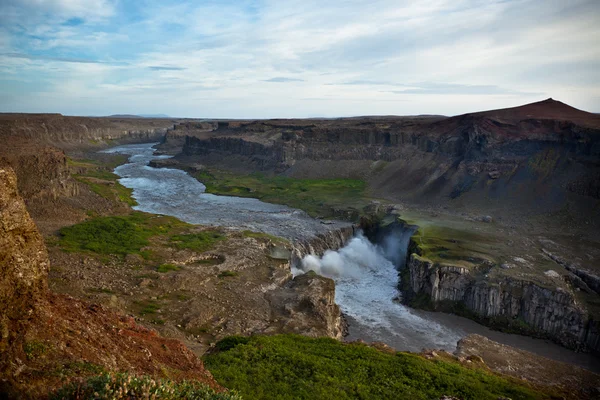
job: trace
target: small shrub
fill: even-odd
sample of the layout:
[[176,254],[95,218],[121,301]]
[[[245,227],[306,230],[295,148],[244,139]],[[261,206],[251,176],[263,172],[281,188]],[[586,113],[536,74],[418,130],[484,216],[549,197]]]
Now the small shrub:
[[223,271],[217,276],[221,279],[229,277],[235,277],[239,275],[237,272],[229,270],[224,270],[226,271]]
[[162,273],[166,273],[172,271],[178,271],[182,269],[182,267],[174,264],[164,263],[166,264],[161,264],[161,265],[157,267],[157,272]]
[[173,235],[170,240],[171,245],[179,249],[188,249],[197,252],[204,252],[210,249],[218,242],[227,238],[219,232],[214,230],[207,230],[198,233]]
[[23,349],[28,360],[33,360],[45,354],[49,347],[45,343],[38,341],[31,341],[24,344]]
[[204,400],[241,400],[241,397],[234,392],[218,393],[206,385],[198,382],[187,381],[175,382],[168,380],[155,380],[148,376],[138,377],[127,374],[105,374],[93,377],[81,383],[71,383],[67,385],[50,395],[50,399],[57,400],[95,399],[102,400],[159,399],[181,399]]

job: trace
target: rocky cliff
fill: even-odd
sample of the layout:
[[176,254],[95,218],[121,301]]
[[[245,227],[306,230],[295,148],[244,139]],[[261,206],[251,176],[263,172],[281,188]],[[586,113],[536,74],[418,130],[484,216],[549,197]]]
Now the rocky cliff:
[[39,301],[45,297],[47,289],[47,277],[49,264],[48,257],[43,240],[36,227],[26,210],[24,202],[18,192],[16,176],[10,167],[0,165],[0,350],[5,350],[20,335],[24,334],[27,322],[32,316]]
[[70,117],[57,114],[2,114],[0,118],[0,136],[5,141],[15,141],[20,144],[33,141],[67,149],[75,149],[88,148],[113,141],[118,141],[118,143],[159,141],[170,127],[174,125],[175,121],[167,119],[123,118]]
[[296,333],[311,337],[321,337],[325,336],[340,339],[346,334],[347,326],[339,307],[335,302],[335,284],[333,280],[311,272],[296,277],[281,288],[275,290],[268,295],[274,315],[277,317],[272,325],[264,333],[271,333],[278,332]]
[[316,235],[308,240],[302,240],[294,242],[290,258],[290,263],[292,267],[299,265],[300,261],[307,255],[312,254],[312,255],[321,256],[328,250],[337,250],[343,247],[357,232],[359,228],[352,225],[330,230],[325,233]]
[[600,351],[600,332],[597,322],[589,318],[587,311],[577,300],[573,292],[559,287],[544,287],[531,281],[505,277],[497,281],[478,279],[475,272],[463,267],[436,262],[412,253],[407,264],[408,275],[404,274],[409,280],[408,290],[404,292],[408,300],[417,296],[430,302],[434,308],[451,310],[484,320],[494,325],[494,319],[506,328],[512,327],[530,334],[541,334],[571,348]]
[[449,200],[459,207],[472,205],[511,210],[515,204],[530,211],[557,211],[569,203],[585,203],[587,198],[600,199],[600,119],[597,115],[578,110],[555,100],[548,100],[514,108],[467,114],[450,118],[436,117],[370,117],[329,120],[285,120],[247,121],[232,123],[219,122],[217,130],[205,136],[187,136],[182,156],[204,164],[241,171],[273,171],[295,177],[308,178],[360,177],[367,180],[374,194],[386,198],[429,204]]
[[65,151],[74,152],[93,150],[110,145],[139,142],[160,141],[169,127],[173,127],[174,121],[166,119],[154,120],[154,119],[66,117],[59,114],[1,114],[0,119],[0,138],[3,144],[0,148],[0,163],[11,166],[18,178],[19,191],[29,206],[34,200],[41,204],[54,201],[58,198],[68,198],[78,194],[80,187],[72,178]]

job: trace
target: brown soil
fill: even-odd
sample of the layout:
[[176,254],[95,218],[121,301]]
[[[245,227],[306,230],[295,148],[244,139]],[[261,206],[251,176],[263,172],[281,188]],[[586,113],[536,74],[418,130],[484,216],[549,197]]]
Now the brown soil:
[[133,318],[120,315],[100,305],[88,303],[68,296],[51,293],[37,306],[37,310],[31,318],[27,332],[9,351],[10,365],[4,370],[0,389],[17,398],[42,398],[50,391],[76,378],[97,374],[103,371],[129,372],[135,375],[149,375],[156,378],[183,379],[194,379],[216,388],[220,388],[197,357],[179,341],[160,337],[157,332],[136,324]]

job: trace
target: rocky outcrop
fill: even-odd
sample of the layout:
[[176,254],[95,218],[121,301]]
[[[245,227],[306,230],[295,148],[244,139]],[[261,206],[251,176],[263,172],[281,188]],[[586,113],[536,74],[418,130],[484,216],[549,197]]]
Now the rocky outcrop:
[[[325,336],[340,339],[345,335],[347,328],[346,323],[341,314],[339,306],[335,302],[335,285],[334,280],[320,276],[313,272],[310,272],[296,277],[280,289],[275,290],[269,294],[270,302],[274,312],[276,323],[265,332],[276,331],[301,334],[312,337],[320,337]],[[279,327],[277,321],[282,325]]]
[[525,325],[520,327],[548,337],[567,347],[600,351],[600,331],[596,322],[590,320],[585,309],[580,306],[573,294],[561,288],[551,288],[543,287],[533,282],[507,277],[497,282],[487,280],[477,279],[474,273],[467,268],[436,263],[414,253],[410,257],[407,265],[410,283],[408,297],[423,296],[431,302],[434,308],[438,308],[450,305],[459,305],[474,317],[487,321],[499,320],[506,324]]
[[43,240],[36,227],[26,210],[24,202],[18,192],[16,176],[10,167],[0,167],[0,350],[6,349],[17,336],[24,334],[25,323],[32,316],[38,301],[46,296],[47,286],[47,277],[49,264],[48,257]]
[[343,247],[356,233],[358,229],[355,225],[349,225],[344,227],[333,229],[325,233],[316,235],[310,239],[298,241],[294,242],[290,262],[292,266],[298,266],[303,258],[307,255],[312,254],[312,255],[321,256],[328,250],[337,250]]
[[18,178],[18,188],[21,195],[28,201],[40,198],[46,198],[55,199],[62,196],[69,197],[76,195],[79,188],[76,182],[72,180],[70,171],[65,153],[61,150],[51,147],[40,147],[33,151],[10,153],[0,157],[4,163],[12,166]]

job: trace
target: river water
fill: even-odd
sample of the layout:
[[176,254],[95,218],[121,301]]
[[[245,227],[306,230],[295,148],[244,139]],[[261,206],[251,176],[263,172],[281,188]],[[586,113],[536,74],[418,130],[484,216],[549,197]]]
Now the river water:
[[[554,359],[575,364],[600,372],[600,361],[591,355],[576,353],[547,341],[493,331],[468,319],[452,315],[421,311],[404,306],[397,300],[399,293],[397,288],[398,276],[396,269],[383,248],[374,245],[361,235],[350,241],[343,249],[327,252],[322,258],[308,257],[303,260],[302,270],[312,269],[336,280],[336,300],[349,322],[349,333],[347,340],[381,341],[399,350],[418,352],[424,348],[454,351],[458,340],[467,334],[474,333],[480,334],[498,342],[533,352]],[[142,211],[173,216],[189,223],[233,227],[268,233],[294,240],[309,238],[317,234],[346,225],[343,221],[325,225],[301,211],[284,206],[265,203],[255,199],[213,195],[205,193],[205,186],[182,170],[148,167],[148,161],[170,157],[153,155],[155,142],[114,147],[103,152],[130,155],[129,162],[116,168],[115,173],[121,177],[120,183],[126,187],[133,189],[133,196],[139,204],[133,208]],[[295,274],[304,272],[296,269]]]

